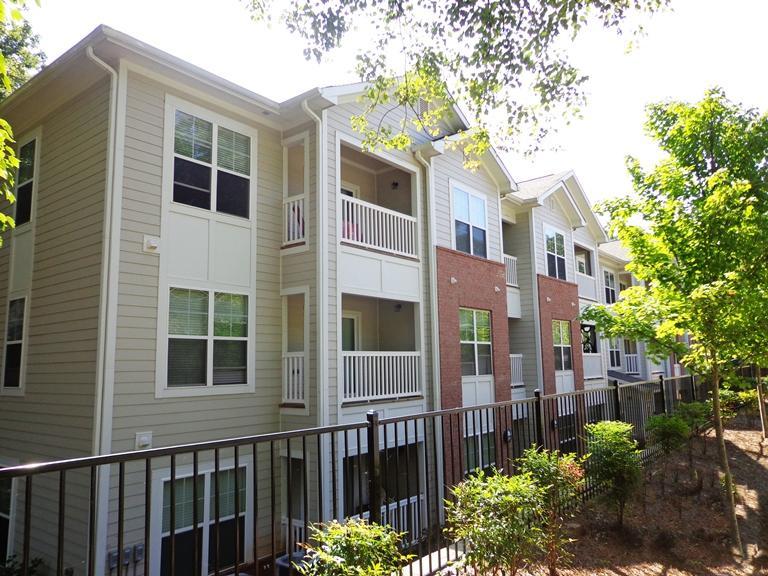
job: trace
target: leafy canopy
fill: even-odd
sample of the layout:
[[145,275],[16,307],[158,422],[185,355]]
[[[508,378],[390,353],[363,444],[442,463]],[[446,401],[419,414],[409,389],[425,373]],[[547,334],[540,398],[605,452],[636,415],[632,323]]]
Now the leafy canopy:
[[[622,292],[622,299],[611,307],[594,307],[584,312],[609,336],[623,335],[648,340],[653,353],[684,352],[683,362],[698,371],[729,368],[733,359],[743,359],[761,348],[765,353],[768,331],[749,329],[767,321],[768,307],[768,116],[729,101],[722,90],[712,89],[696,104],[674,101],[649,105],[646,129],[666,157],[648,172],[631,156],[627,160],[636,195],[604,202],[597,208],[609,217],[609,230],[629,249],[633,261],[627,267],[644,284]],[[688,349],[677,340],[687,332],[692,338]]]
[[[343,46],[353,31],[359,31],[364,41],[357,54],[357,70],[362,81],[370,83],[365,99],[370,108],[354,120],[354,126],[365,135],[365,145],[404,148],[410,144],[408,128],[422,131],[434,138],[439,134],[440,122],[450,103],[458,101],[467,109],[477,129],[467,136],[464,149],[475,156],[487,150],[491,140],[504,143],[525,134],[531,137],[531,150],[538,148],[552,123],[566,112],[576,113],[583,104],[586,77],[571,63],[566,45],[591,22],[620,31],[630,15],[654,13],[666,6],[670,0],[536,0],[521,2],[470,2],[462,0],[387,1],[383,0],[246,0],[256,20],[278,20],[305,42],[304,56],[320,61],[325,54]],[[406,110],[402,121],[368,123],[372,107],[384,107],[384,116],[397,109]],[[428,110],[418,106],[420,98],[432,104]]]

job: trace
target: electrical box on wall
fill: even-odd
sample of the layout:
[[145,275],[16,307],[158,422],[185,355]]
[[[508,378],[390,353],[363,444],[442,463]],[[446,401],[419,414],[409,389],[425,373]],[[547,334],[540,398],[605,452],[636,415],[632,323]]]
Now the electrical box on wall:
[[143,450],[147,449],[152,448],[152,439],[153,435],[152,431],[147,431],[143,432],[137,432],[135,436],[135,450]]

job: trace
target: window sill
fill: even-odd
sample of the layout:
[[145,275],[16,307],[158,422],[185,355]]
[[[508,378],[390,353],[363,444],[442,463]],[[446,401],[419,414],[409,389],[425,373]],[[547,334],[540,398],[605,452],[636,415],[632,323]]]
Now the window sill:
[[20,387],[0,387],[0,396],[24,397],[24,389]]
[[156,398],[198,397],[203,396],[230,395],[250,393],[255,392],[255,386],[251,384],[237,385],[200,386],[190,387],[166,387],[163,383],[156,391]]

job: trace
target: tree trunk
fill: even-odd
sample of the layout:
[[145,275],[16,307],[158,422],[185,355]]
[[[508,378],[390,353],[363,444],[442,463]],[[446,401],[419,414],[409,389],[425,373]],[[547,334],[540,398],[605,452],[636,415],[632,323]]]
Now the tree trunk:
[[735,545],[740,556],[744,557],[744,551],[742,545],[735,507],[734,488],[733,481],[730,470],[724,437],[722,419],[721,417],[719,380],[720,376],[715,354],[709,355],[713,360],[712,368],[713,406],[713,413],[719,457],[720,461],[720,467],[724,475],[728,509],[729,521],[731,525],[731,534]]
[[768,422],[766,421],[767,415],[766,417],[765,395],[761,375],[761,367],[758,365],[756,375],[756,385],[758,397],[758,402],[762,435],[762,439],[765,440],[768,436]]

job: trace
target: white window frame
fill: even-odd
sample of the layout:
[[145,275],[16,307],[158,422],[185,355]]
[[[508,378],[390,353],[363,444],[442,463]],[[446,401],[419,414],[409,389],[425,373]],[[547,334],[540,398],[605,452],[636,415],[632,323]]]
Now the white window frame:
[[[461,345],[473,345],[474,355],[475,374],[462,375],[462,378],[480,378],[493,376],[494,372],[493,337],[493,316],[491,311],[466,307],[459,307],[459,329],[460,335],[459,346],[459,357],[461,365]],[[478,344],[490,346],[491,372],[486,374],[476,374],[479,366],[478,355]],[[461,322],[460,318],[461,310],[471,311],[473,314],[473,340],[461,340]],[[488,342],[477,340],[477,322],[476,320],[478,312],[487,313],[489,318],[490,338]]]
[[[620,339],[616,337],[617,338],[608,338],[608,347],[607,345],[609,360],[609,368],[622,368],[622,351],[621,346]],[[614,356],[618,361],[617,365],[613,363]]]
[[[487,196],[477,190],[458,181],[449,180],[450,202],[450,218],[452,249],[459,251],[457,248],[456,235],[456,220],[468,225],[470,228],[469,240],[470,238],[470,253],[460,251],[464,254],[481,258],[490,259],[490,240]],[[456,217],[455,200],[454,196],[457,189],[471,197],[475,197],[483,202],[485,227],[476,226],[471,222],[466,222]],[[478,228],[484,230],[485,234],[485,241],[486,255],[482,256],[474,254],[474,242],[472,232],[472,228]]]
[[[2,350],[2,370],[0,370],[0,395],[17,396],[23,396],[25,392],[26,374],[28,351],[29,318],[30,302],[30,290],[22,292],[17,292],[10,294],[5,304],[5,317],[4,330],[2,334],[3,349]],[[7,352],[7,347],[9,343],[21,343],[22,349],[20,362],[19,387],[5,387],[5,371]],[[24,298],[24,312],[21,341],[7,341],[10,302]]]
[[[562,230],[545,223],[543,232],[544,236],[544,267],[546,276],[564,281],[568,281],[567,261],[568,241],[568,235]],[[553,254],[556,258],[562,258],[563,262],[563,278],[561,278],[557,275],[552,277],[549,272],[548,261],[548,254]],[[555,252],[549,252],[547,245],[547,235],[555,235],[555,246],[556,244],[556,235],[560,234],[563,238],[563,256],[559,255]],[[558,272],[557,260],[556,262],[556,275]]]
[[358,311],[348,310],[343,310],[341,318],[342,322],[340,326],[339,337],[339,347],[342,353],[347,351],[343,351],[343,338],[342,334],[343,328],[343,319],[349,319],[353,320],[355,327],[354,342],[355,340],[355,352],[361,351],[362,312]]
[[[170,200],[175,209],[191,210],[193,214],[208,213],[214,214],[224,219],[233,219],[240,222],[256,220],[255,194],[257,170],[257,156],[255,152],[257,141],[254,129],[198,106],[169,96],[165,102],[173,110],[168,118],[173,123],[169,128],[171,139],[175,139],[175,115],[177,111],[188,114],[212,124],[211,159],[210,163],[176,153],[174,142],[167,143],[170,154],[170,160],[165,165],[170,173],[171,185]],[[173,200],[174,159],[178,158],[201,166],[210,167],[211,171],[210,206],[208,209]],[[218,202],[217,193],[217,175],[218,171],[249,179],[248,216],[245,217],[222,212],[217,209]],[[223,128],[240,134],[249,138],[250,144],[249,174],[246,176],[242,173],[218,166],[218,128]]]
[[[167,342],[172,339],[185,340],[206,341],[206,385],[172,386],[167,386],[167,375],[168,365],[166,356],[166,389],[172,390],[181,389],[188,390],[192,388],[215,388],[222,387],[233,388],[237,387],[242,388],[248,384],[213,384],[214,358],[214,349],[215,341],[246,341],[246,357],[247,361],[246,372],[246,382],[251,382],[253,378],[250,357],[253,351],[253,332],[250,320],[251,314],[252,298],[245,292],[218,290],[209,290],[173,285],[168,289],[168,298],[170,298],[170,290],[176,288],[207,292],[208,299],[207,330],[207,335],[181,335],[168,333]],[[248,309],[248,333],[247,337],[215,336],[213,332],[215,319],[215,293],[245,296]],[[170,324],[170,309],[166,319],[166,324]]]
[[[574,245],[574,257],[575,269],[576,273],[586,277],[593,278],[594,276],[594,271],[595,267],[593,265],[594,260],[593,255],[593,251],[581,245],[579,245],[581,252],[577,252]],[[585,272],[581,272],[579,269],[579,254],[582,254],[586,257],[585,262]],[[586,271],[587,265],[593,274],[586,273]]]
[[[193,281],[168,275],[168,255],[161,252],[158,293],[158,312],[155,381],[155,398],[187,397],[249,393],[255,391],[255,351],[256,301],[255,294],[257,261],[253,255],[250,263],[251,275],[248,287],[207,280]],[[167,234],[170,227],[171,214],[181,214],[206,219],[213,228],[219,222],[248,229],[251,237],[251,254],[258,255],[257,236],[258,197],[257,193],[258,171],[258,132],[256,128],[241,123],[170,94],[165,95],[165,119],[163,160],[162,205],[161,232]],[[171,287],[246,295],[249,301],[248,318],[248,382],[244,385],[188,386],[167,387],[169,298]],[[175,127],[175,112],[178,110],[251,137],[251,164],[249,210],[249,219],[207,209],[200,208],[173,201],[173,170]]]
[[[303,198],[304,210],[303,220],[304,238],[303,242],[296,245],[284,244],[285,249],[281,251],[281,255],[284,255],[308,251],[309,247],[310,227],[310,179],[311,175],[310,166],[310,136],[308,131],[304,131],[300,133],[289,137],[282,141],[283,165],[283,202],[298,200]],[[300,142],[302,143],[304,151],[304,189],[302,194],[291,196],[288,193],[288,149]]]
[[[569,344],[555,343],[553,337],[553,352],[555,368],[555,372],[568,372],[573,371],[574,360],[573,353],[573,342],[571,321],[558,319],[553,319],[551,323],[559,323],[559,329],[562,335],[563,326],[567,324],[568,330]],[[557,357],[554,353],[554,348],[569,348],[570,350],[569,356],[571,365],[570,368],[565,368],[562,360],[564,356],[561,349],[560,357],[561,361],[561,367],[558,369],[557,361]]]
[[[616,274],[612,271],[607,269],[603,269],[603,282],[604,288],[603,292],[603,297],[606,304],[612,304],[616,302],[618,297],[616,286]],[[610,290],[613,294],[613,301],[609,303],[608,292]],[[609,285],[608,278],[610,277],[612,285]]]
[[[163,526],[163,507],[164,483],[171,480],[170,468],[165,468],[153,472],[151,534],[151,574],[161,574]],[[253,471],[250,463],[246,462],[241,458],[238,466],[245,469],[245,492],[246,496],[245,511],[244,549],[243,553],[246,563],[254,558],[252,531],[253,497]],[[204,527],[212,528],[214,520],[214,512],[211,508],[210,490],[212,485],[212,477],[215,471],[215,463],[210,461],[199,465],[198,476],[205,476],[204,485],[204,498],[203,515],[204,519],[200,519]],[[203,530],[203,537],[200,542],[201,548],[201,562],[204,569],[200,573],[207,574],[208,551],[206,530]],[[192,465],[177,466],[175,480],[193,476],[193,469]],[[234,458],[221,458],[219,472],[234,469]],[[207,517],[208,523],[204,522]]]
[[[30,203],[30,217],[28,221],[16,226],[13,230],[14,234],[22,233],[33,228],[34,223],[36,219],[36,210],[39,181],[41,132],[39,128],[21,137],[16,147],[16,152],[17,156],[20,154],[21,148],[35,140],[35,148],[33,160],[33,176],[31,180],[32,184]],[[17,196],[19,185],[25,184],[30,181],[20,182],[15,180],[13,193],[16,198]],[[13,212],[14,220],[16,219],[16,214],[17,204],[14,202]],[[19,177],[17,171],[16,177]]]

